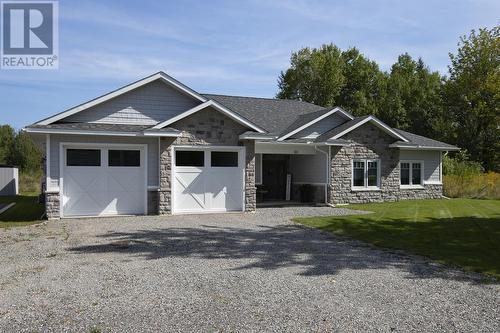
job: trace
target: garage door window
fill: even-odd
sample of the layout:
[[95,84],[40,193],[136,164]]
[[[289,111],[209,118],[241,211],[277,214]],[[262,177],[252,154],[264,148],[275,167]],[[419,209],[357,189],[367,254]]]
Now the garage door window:
[[66,162],[67,166],[101,166],[101,151],[98,149],[67,149],[66,155]]
[[211,152],[211,166],[214,167],[238,167],[238,153],[236,152],[217,152],[213,151],[215,152]]
[[184,166],[199,167],[203,167],[204,165],[204,151],[183,151],[177,150],[175,155],[176,161],[176,166]]
[[108,155],[108,165],[111,167],[140,167],[140,150],[109,150]]

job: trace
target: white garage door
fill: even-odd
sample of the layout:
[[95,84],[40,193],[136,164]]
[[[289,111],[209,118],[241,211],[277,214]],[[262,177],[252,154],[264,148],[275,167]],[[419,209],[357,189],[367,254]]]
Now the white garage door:
[[212,147],[208,148],[175,147],[173,157],[173,213],[200,213],[213,212],[242,211],[244,207],[244,147]]
[[65,146],[63,150],[62,173],[62,185],[63,189],[62,202],[63,217],[76,216],[98,216],[140,214],[146,214],[146,201],[147,187],[145,150],[143,146],[127,147],[122,146],[102,147]]

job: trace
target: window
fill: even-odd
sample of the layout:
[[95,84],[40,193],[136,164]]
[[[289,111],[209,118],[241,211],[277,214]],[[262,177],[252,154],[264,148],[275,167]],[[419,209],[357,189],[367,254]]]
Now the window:
[[204,151],[185,151],[177,150],[176,153],[175,158],[176,162],[175,165],[178,166],[204,167]]
[[354,169],[353,172],[353,186],[360,187],[364,187],[364,180],[365,162],[363,161],[354,161],[353,164]]
[[412,175],[411,180],[412,178],[412,184],[416,184],[420,185],[421,183],[421,164],[419,163],[412,163]]
[[418,186],[422,185],[423,162],[419,161],[400,161],[400,182],[401,186]]
[[111,167],[140,167],[140,150],[108,150],[108,165]]
[[400,165],[400,175],[401,185],[410,185],[410,163],[403,163],[403,161]]
[[211,166],[214,167],[238,167],[238,153],[236,152],[228,152],[215,151],[211,152]]
[[378,189],[380,185],[380,160],[366,160],[353,160],[353,175],[352,184],[353,188],[358,189]]
[[101,149],[67,149],[66,154],[66,166],[101,166]]
[[376,161],[368,161],[368,176],[367,174],[368,180],[368,186],[370,187],[374,187],[378,186],[378,162]]

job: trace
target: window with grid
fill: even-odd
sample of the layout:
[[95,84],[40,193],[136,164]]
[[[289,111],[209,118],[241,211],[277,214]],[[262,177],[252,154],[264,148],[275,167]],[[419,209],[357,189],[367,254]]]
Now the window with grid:
[[378,189],[380,186],[380,160],[357,159],[353,161],[352,186],[356,189]]
[[400,182],[401,186],[419,186],[423,184],[423,178],[422,174],[423,170],[422,161],[400,161]]

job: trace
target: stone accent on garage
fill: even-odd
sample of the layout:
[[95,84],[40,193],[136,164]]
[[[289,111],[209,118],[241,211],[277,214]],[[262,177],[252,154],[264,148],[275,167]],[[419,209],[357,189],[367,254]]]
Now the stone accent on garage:
[[[400,189],[399,178],[399,153],[398,149],[389,147],[389,144],[393,143],[395,139],[377,127],[371,124],[365,124],[341,137],[350,141],[352,145],[341,147],[331,147],[330,161],[331,165],[331,173],[329,189],[329,203],[334,204],[361,203],[373,202],[394,201],[409,199],[417,199],[440,198],[442,194],[442,185],[426,185],[421,189]],[[352,159],[379,159],[381,163],[381,185],[379,190],[370,190],[354,191],[351,189],[352,167]]]
[[44,198],[45,196],[45,207],[46,215],[48,219],[59,219],[60,217],[60,198],[59,193],[45,193]]
[[[172,212],[171,201],[171,161],[172,163],[171,148],[172,145],[202,145],[225,146],[241,146],[243,143],[239,141],[239,135],[248,130],[247,128],[231,119],[218,111],[211,108],[207,108],[192,115],[180,120],[171,126],[183,132],[180,138],[161,138],[160,143],[160,180],[159,201],[158,210],[159,214],[169,214]],[[245,142],[245,146],[247,150],[246,182],[245,194],[246,210],[255,210],[256,195],[255,192],[255,173],[254,142]]]
[[245,177],[245,212],[255,212],[256,208],[256,196],[255,173],[255,141],[245,140],[244,144],[246,152],[246,156]]

